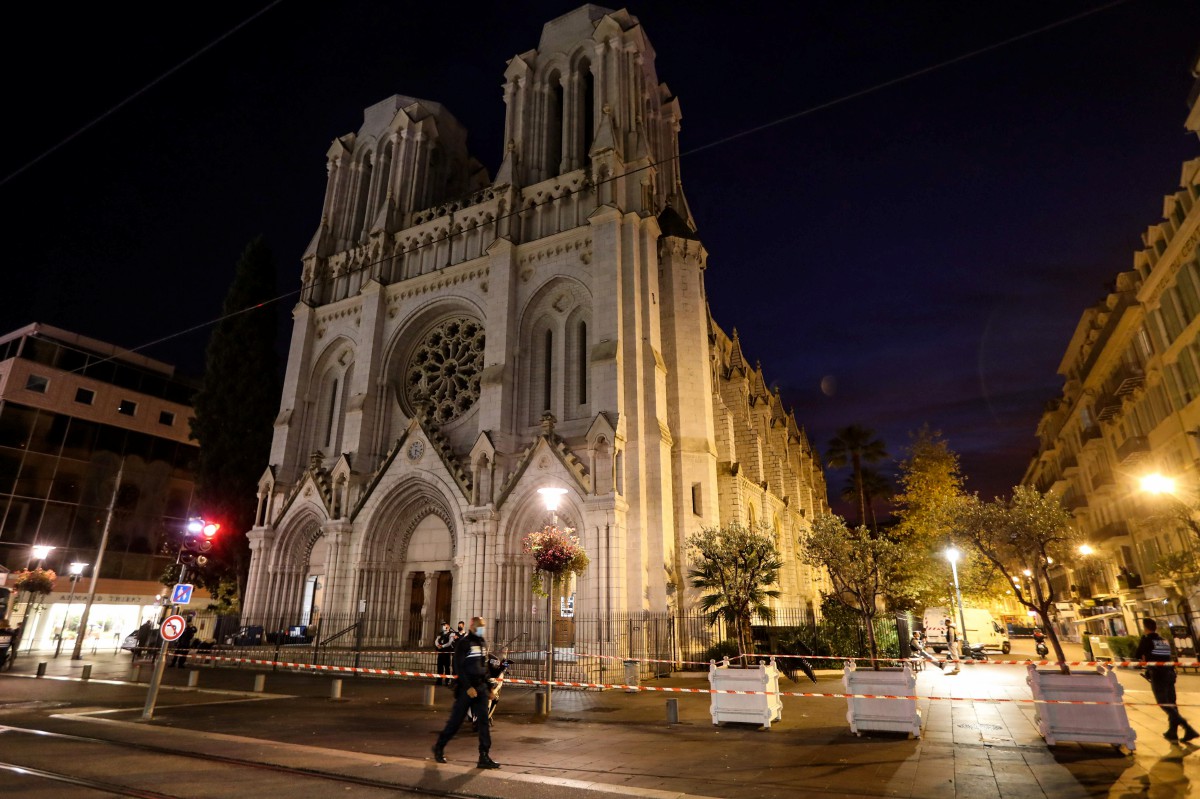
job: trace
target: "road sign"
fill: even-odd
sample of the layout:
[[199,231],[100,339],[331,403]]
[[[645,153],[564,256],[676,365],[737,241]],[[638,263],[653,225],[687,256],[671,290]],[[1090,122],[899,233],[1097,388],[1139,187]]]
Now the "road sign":
[[160,630],[162,638],[169,642],[179,639],[183,633],[186,627],[186,621],[181,615],[172,615],[163,621]]
[[173,588],[171,596],[171,604],[185,605],[189,604],[195,587],[191,584],[176,584]]

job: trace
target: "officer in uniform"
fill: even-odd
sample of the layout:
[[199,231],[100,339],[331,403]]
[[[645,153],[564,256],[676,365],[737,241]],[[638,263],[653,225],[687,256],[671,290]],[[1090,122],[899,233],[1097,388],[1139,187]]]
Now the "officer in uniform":
[[434,643],[437,654],[437,672],[440,676],[436,679],[435,684],[442,685],[449,685],[453,682],[447,676],[453,674],[453,666],[454,644],[457,637],[451,629],[449,622],[443,621],[440,634],[436,637]]
[[[458,676],[454,704],[449,718],[433,748],[434,759],[439,763],[447,763],[444,753],[445,746],[458,730],[465,718],[468,707],[472,708],[477,719],[487,719],[489,702],[492,698],[487,679],[485,632],[485,623],[481,617],[472,617],[469,632],[455,642],[454,665]],[[489,757],[491,724],[481,722],[478,726],[479,744],[479,758],[477,766],[484,769],[495,769],[501,767]]]
[[[1182,716],[1176,706],[1176,672],[1174,666],[1149,666],[1146,671],[1155,699],[1167,716],[1170,725],[1168,731],[1163,734],[1168,741],[1191,741],[1200,735]],[[1173,655],[1170,642],[1157,635],[1157,623],[1154,619],[1146,618],[1142,621],[1145,633],[1140,640],[1135,656],[1139,661],[1153,663],[1173,663]],[[1180,727],[1185,731],[1181,739],[1178,733]]]

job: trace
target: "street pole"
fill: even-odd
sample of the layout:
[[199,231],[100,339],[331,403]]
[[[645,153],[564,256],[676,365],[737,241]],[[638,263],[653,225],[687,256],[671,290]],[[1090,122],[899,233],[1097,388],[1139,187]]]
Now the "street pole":
[[[159,618],[159,632],[161,640],[160,650],[149,685],[141,720],[146,721],[152,720],[157,698],[163,677],[167,661],[170,643],[162,634],[162,625],[166,618],[179,612],[180,605],[171,604],[169,612]],[[187,564],[181,564],[178,583],[185,583]]]
[[56,658],[60,655],[62,644],[62,640],[65,633],[65,628],[69,620],[69,613],[77,583],[81,575],[76,573],[72,572],[71,577],[71,588],[67,604],[64,613],[64,618],[60,630],[55,650],[54,657]]
[[955,590],[959,611],[961,627],[961,632],[960,636],[961,648],[964,653],[968,651],[969,642],[966,636],[966,631],[965,614],[961,592],[959,584],[955,560],[951,559],[952,572]]
[[[554,671],[554,623],[553,619],[555,586],[555,575],[547,572],[549,582],[547,604],[548,604],[547,621],[549,629],[547,649],[547,664],[546,705],[545,709],[548,716],[551,712]],[[555,526],[557,526],[557,517],[555,517]]]
[[81,617],[79,628],[82,634],[77,635],[71,659],[79,661],[82,657],[82,648],[88,623],[91,608],[95,597],[96,589],[111,528],[115,505],[120,487],[125,463],[124,455],[121,460],[108,507],[107,514],[97,557],[91,578],[88,595]]

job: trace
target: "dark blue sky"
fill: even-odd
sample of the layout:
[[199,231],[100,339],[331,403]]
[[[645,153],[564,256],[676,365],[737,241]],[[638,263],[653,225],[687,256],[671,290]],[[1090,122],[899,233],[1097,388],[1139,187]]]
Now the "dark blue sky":
[[[961,453],[970,487],[991,496],[1019,481],[1035,445],[1033,431],[1042,406],[1061,386],[1055,370],[1080,314],[1130,262],[1144,228],[1160,219],[1162,196],[1176,189],[1182,161],[1200,155],[1199,142],[1182,128],[1200,34],[1200,3],[1130,1],[907,81],[684,157],[684,186],[710,257],[707,281],[714,315],[725,328],[738,327],[747,355],[762,364],[821,451],[836,428],[853,423],[874,427],[898,455],[911,431],[927,421]],[[325,180],[323,155],[333,137],[358,129],[363,108],[396,92],[441,101],[469,128],[472,152],[494,172],[502,151],[502,76],[507,58],[536,46],[542,23],[575,7],[575,3],[492,4],[312,3],[281,3],[0,188],[6,247],[0,330],[39,320],[131,347],[153,341],[216,317],[242,246],[261,232],[278,255],[281,291],[299,286],[299,257],[318,221]],[[1096,3],[871,3],[653,3],[629,6],[656,47],[658,74],[681,99],[685,152],[1100,6]],[[43,4],[10,23],[24,44],[0,55],[8,76],[1,173],[7,176],[243,21],[250,13],[236,2],[181,7],[110,3],[70,13]],[[146,353],[199,372],[207,330],[155,346]],[[832,397],[819,389],[826,375],[837,380]]]

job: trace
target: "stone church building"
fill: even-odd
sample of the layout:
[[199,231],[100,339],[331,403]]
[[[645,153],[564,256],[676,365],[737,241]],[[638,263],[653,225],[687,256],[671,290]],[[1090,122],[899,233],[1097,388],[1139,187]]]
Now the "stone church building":
[[559,609],[582,617],[646,611],[663,612],[688,606],[686,537],[702,528],[736,521],[772,529],[784,555],[779,607],[818,608],[823,578],[798,560],[796,543],[814,513],[828,510],[821,466],[802,428],[743,350],[736,331],[725,332],[710,316],[703,284],[707,258],[683,193],[678,160],[679,102],[656,74],[654,49],[632,14],[587,5],[544,25],[538,47],[511,58],[504,73],[505,152],[494,178],[467,152],[467,132],[440,103],[396,94],[366,109],[360,129],[336,139],[327,153],[328,180],[320,224],[303,257],[303,296],[297,307],[270,463],[261,480],[244,614],[271,624],[303,624],[322,614],[365,614],[378,641],[428,642],[441,619],[528,617],[535,606],[522,538],[551,519],[538,488],[564,488],[559,524],[575,528],[592,562]]

